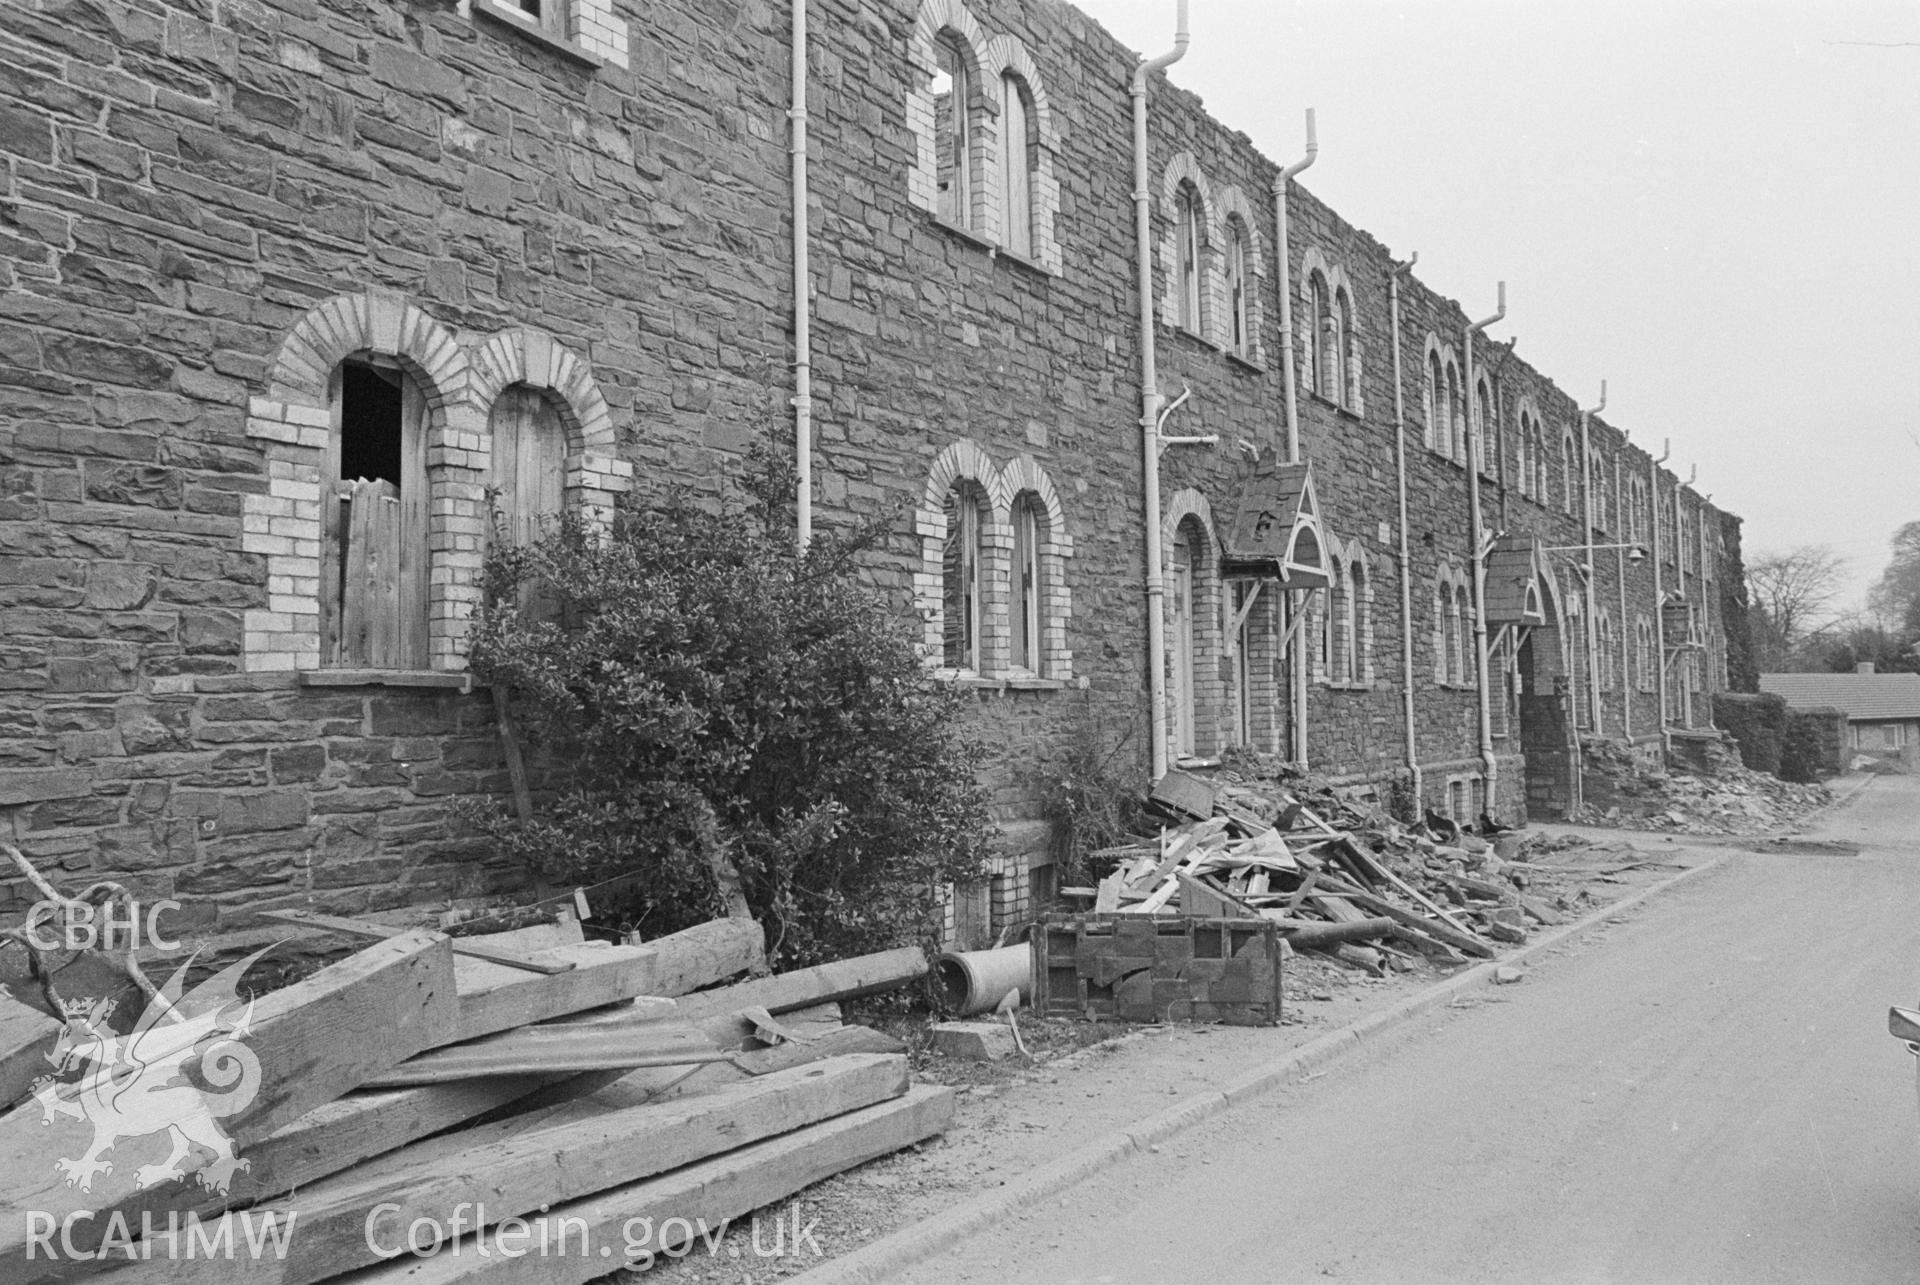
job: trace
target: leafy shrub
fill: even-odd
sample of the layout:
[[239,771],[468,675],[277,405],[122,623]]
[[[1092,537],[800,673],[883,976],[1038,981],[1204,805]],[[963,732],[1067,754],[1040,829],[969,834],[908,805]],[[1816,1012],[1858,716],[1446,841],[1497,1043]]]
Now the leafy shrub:
[[928,680],[915,649],[918,623],[899,620],[858,576],[855,558],[881,536],[880,522],[797,553],[790,519],[791,467],[760,458],[746,477],[746,495],[703,506],[681,491],[657,505],[628,496],[601,532],[571,514],[529,546],[496,545],[486,566],[486,607],[475,620],[469,663],[479,678],[511,687],[524,736],[551,758],[554,791],[530,826],[490,806],[474,818],[511,852],[552,877],[582,883],[635,874],[624,912],[651,937],[724,912],[730,866],[753,914],[767,925],[769,953],[784,966],[799,966],[930,937],[941,884],[981,877],[990,825],[974,769],[978,750],[958,730],[959,692]]
[[1141,804],[1146,783],[1135,754],[1125,753],[1135,730],[1131,724],[1116,736],[1109,733],[1085,704],[1059,754],[1041,771],[1057,879],[1063,884],[1083,883],[1090,875],[1088,855],[1100,849],[1120,845],[1141,828]]

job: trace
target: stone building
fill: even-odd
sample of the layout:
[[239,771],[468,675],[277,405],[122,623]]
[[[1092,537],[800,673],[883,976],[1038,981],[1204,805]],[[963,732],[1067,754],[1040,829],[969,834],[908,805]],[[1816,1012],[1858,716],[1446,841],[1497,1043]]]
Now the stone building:
[[[261,905],[352,911],[507,888],[520,876],[446,831],[447,799],[505,788],[491,702],[464,674],[464,632],[489,531],[651,486],[718,487],[754,438],[811,419],[811,521],[824,527],[904,501],[909,512],[871,574],[924,621],[929,668],[971,689],[1005,840],[992,917],[1016,913],[1045,854],[1044,769],[1080,737],[1151,770],[1246,745],[1304,760],[1339,783],[1462,813],[1550,813],[1571,803],[1579,737],[1621,737],[1655,753],[1666,725],[1705,725],[1728,647],[1720,592],[1740,578],[1738,524],[1501,343],[1304,187],[1158,73],[1143,81],[1150,326],[1141,325],[1131,109],[1137,56],[1060,0],[814,0],[808,7],[805,309],[794,299],[792,16],[763,0],[14,0],[10,0],[0,22],[0,813],[29,855],[182,899],[200,927],[238,927]],[[1179,442],[1143,451],[1143,415]]]

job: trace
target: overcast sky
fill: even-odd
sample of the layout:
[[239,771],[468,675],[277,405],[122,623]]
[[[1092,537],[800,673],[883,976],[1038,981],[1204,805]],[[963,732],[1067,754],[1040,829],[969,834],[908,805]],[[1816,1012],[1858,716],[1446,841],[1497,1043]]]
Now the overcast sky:
[[[1191,0],[1192,48],[1169,74],[1278,163],[1303,150],[1305,108],[1317,108],[1320,155],[1299,181],[1400,255],[1419,250],[1418,276],[1478,317],[1494,311],[1496,281],[1508,282],[1508,316],[1491,334],[1518,340],[1518,352],[1585,405],[1609,382],[1608,419],[1644,447],[1672,438],[1671,469],[1744,519],[1748,553],[1823,542],[1851,561],[1848,597],[1857,602],[1885,565],[1891,531],[1920,515],[1920,4],[1915,0],[1722,3],[1711,0],[1462,0],[1417,4],[1354,0]],[[1174,0],[1075,0],[1131,49],[1154,55],[1172,46]]]

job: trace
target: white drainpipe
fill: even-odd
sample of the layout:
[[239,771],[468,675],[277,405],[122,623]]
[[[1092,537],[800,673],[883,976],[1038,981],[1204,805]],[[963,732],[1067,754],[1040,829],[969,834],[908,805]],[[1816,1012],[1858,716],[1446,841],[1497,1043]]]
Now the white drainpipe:
[[1162,570],[1159,413],[1163,400],[1158,387],[1154,305],[1152,287],[1151,234],[1146,93],[1148,78],[1183,57],[1189,44],[1188,0],[1178,0],[1175,45],[1170,51],[1141,64],[1134,73],[1131,90],[1134,155],[1134,200],[1141,343],[1141,426],[1143,458],[1143,500],[1146,553],[1145,578],[1151,725],[1151,776],[1157,782],[1167,771],[1167,702],[1165,660],[1164,580]]
[[1422,776],[1418,752],[1414,675],[1410,541],[1408,523],[1407,461],[1402,360],[1399,281],[1417,262],[1418,255],[1415,251],[1406,262],[1394,264],[1389,270],[1390,327],[1393,337],[1394,409],[1396,453],[1397,549],[1399,564],[1405,754],[1416,809],[1423,799]]
[[1496,809],[1498,770],[1492,742],[1485,594],[1485,557],[1487,550],[1482,534],[1482,508],[1479,484],[1481,443],[1475,427],[1480,421],[1476,413],[1478,397],[1473,365],[1473,336],[1505,317],[1506,309],[1504,282],[1498,283],[1498,305],[1496,313],[1467,327],[1464,336],[1464,368],[1469,400],[1467,421],[1470,521],[1475,619],[1475,656],[1478,697],[1479,744],[1485,782],[1485,803],[1489,815]]
[[[1299,463],[1301,455],[1297,398],[1297,373],[1293,335],[1290,275],[1290,238],[1287,188],[1290,181],[1316,161],[1317,150],[1314,109],[1306,109],[1306,150],[1303,159],[1283,169],[1273,182],[1281,321],[1280,337],[1285,391],[1288,463]],[[1305,630],[1294,626],[1288,652],[1291,751],[1289,757],[1304,770],[1308,759],[1306,719],[1307,693]],[[1308,590],[1288,594],[1296,618],[1304,609]]]
[[1655,609],[1653,618],[1658,708],[1658,728],[1662,744],[1664,769],[1666,753],[1670,753],[1671,744],[1667,721],[1668,691],[1666,672],[1666,649],[1664,639],[1664,585],[1661,564],[1662,553],[1659,470],[1670,455],[1670,438],[1663,441],[1663,453],[1658,460],[1651,460],[1649,470],[1651,493],[1653,584]]
[[810,272],[808,251],[807,98],[807,0],[792,0],[790,147],[793,236],[792,260],[795,325],[795,357],[794,386],[797,542],[803,552],[809,547],[812,533],[811,479],[813,442],[810,346]]
[[1589,704],[1594,731],[1597,737],[1602,731],[1598,653],[1597,603],[1594,581],[1593,535],[1595,510],[1593,495],[1592,459],[1590,449],[1590,419],[1604,410],[1607,398],[1606,384],[1603,379],[1599,404],[1590,410],[1581,410],[1580,431],[1585,522],[1582,543],[1587,546],[1584,551],[1584,602]]

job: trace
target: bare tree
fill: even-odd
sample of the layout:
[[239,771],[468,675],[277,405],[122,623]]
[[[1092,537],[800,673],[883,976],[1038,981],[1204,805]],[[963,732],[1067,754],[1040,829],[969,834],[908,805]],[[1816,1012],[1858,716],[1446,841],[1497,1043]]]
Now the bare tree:
[[1841,578],[1848,563],[1826,545],[1804,545],[1786,551],[1760,553],[1746,562],[1755,656],[1761,672],[1776,672],[1804,667],[1803,646],[1823,622],[1828,609],[1843,587]]

